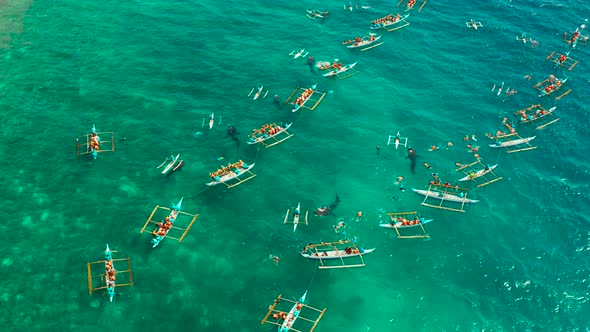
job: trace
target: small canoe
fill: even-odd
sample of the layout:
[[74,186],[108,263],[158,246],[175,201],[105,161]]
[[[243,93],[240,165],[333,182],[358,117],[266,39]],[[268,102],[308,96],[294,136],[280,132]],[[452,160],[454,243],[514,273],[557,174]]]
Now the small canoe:
[[171,160],[164,169],[161,173],[162,174],[166,174],[171,171],[174,167],[179,158],[180,154],[178,154],[173,158]]
[[[113,299],[116,293],[115,292],[116,282],[113,278],[113,280],[108,276],[108,272],[106,275],[107,291],[109,298],[110,302],[113,302]],[[105,267],[108,262],[112,261],[112,252],[109,247],[108,242],[106,245],[105,255],[106,257]]]
[[343,250],[339,250],[325,251],[317,253],[307,254],[309,253],[300,253],[305,258],[315,260],[337,259],[350,257],[354,257],[371,253],[376,249],[374,248],[370,249],[366,249],[362,250],[358,253],[354,253],[348,254]]
[[453,194],[437,192],[432,192],[427,190],[423,190],[412,188],[412,190],[418,194],[436,199],[455,202],[462,203],[477,203],[480,201],[478,200],[470,199],[463,197],[458,196]]
[[532,137],[523,138],[519,139],[506,141],[502,142],[498,142],[494,144],[489,144],[490,147],[495,148],[508,147],[526,143],[536,138],[536,136],[532,136]]
[[397,150],[400,143],[400,141],[401,137],[399,132],[398,130],[395,140],[395,146],[396,150]]
[[300,202],[299,202],[297,207],[294,212],[294,216],[293,223],[294,224],[293,231],[295,232],[299,222],[300,214]]
[[480,170],[476,172],[473,172],[466,176],[458,180],[459,181],[466,181],[473,180],[482,176],[494,170],[498,165],[497,163],[496,165],[490,166],[487,170],[485,169]]
[[396,222],[395,224],[389,223],[387,223],[379,224],[380,227],[387,228],[399,228],[397,229],[404,228],[410,228],[415,227],[429,223],[433,221],[433,219],[428,219],[426,220],[421,220],[421,222],[414,224],[408,225],[404,225],[404,224],[400,222]]

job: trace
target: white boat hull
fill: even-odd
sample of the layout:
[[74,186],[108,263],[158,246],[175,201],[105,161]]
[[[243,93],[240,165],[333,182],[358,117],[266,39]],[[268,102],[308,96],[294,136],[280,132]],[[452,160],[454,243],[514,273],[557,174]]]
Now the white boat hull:
[[247,144],[249,144],[251,145],[260,143],[272,138],[282,133],[287,130],[291,127],[292,123],[290,123],[286,125],[286,126],[276,133],[272,135],[267,137],[261,136],[258,137],[253,140],[247,142]]
[[427,190],[421,190],[412,188],[412,190],[418,194],[432,198],[442,200],[455,202],[462,203],[477,203],[480,201],[478,200],[468,199],[466,198],[450,194],[447,193],[443,194],[439,192],[431,192]]
[[254,164],[250,164],[247,168],[241,168],[239,173],[231,172],[230,173],[223,176],[218,180],[212,181],[208,183],[205,183],[209,186],[213,186],[222,183],[226,182],[239,177],[243,174],[247,173],[250,170],[255,166],[255,162]]
[[376,249],[374,248],[370,249],[365,249],[362,253],[346,254],[345,250],[339,250],[327,251],[321,252],[326,254],[327,255],[323,256],[316,255],[316,253],[312,254],[303,253],[301,254],[304,258],[314,260],[322,260],[337,259],[351,257],[356,257],[361,255],[365,255],[371,253]]
[[482,170],[475,172],[474,172],[473,176],[468,175],[458,180],[459,181],[466,181],[473,180],[482,176],[492,171],[499,165],[497,164],[492,166],[487,170]]
[[379,224],[380,227],[387,228],[395,228],[399,229],[406,228],[419,227],[417,226],[423,225],[429,223],[433,221],[433,219],[427,219],[429,220],[424,220],[419,223],[410,225],[403,225],[402,223],[398,222],[394,224],[388,223]]
[[536,136],[532,136],[534,137],[529,137],[520,139],[512,140],[499,143],[492,144],[488,145],[493,148],[497,148],[508,147],[517,145],[529,142],[536,138]]

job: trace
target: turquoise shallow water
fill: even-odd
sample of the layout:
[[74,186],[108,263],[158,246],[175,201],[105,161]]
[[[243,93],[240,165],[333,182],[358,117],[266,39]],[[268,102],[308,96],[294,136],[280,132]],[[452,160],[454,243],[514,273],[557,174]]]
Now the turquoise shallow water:
[[[583,24],[589,8],[585,2],[428,2],[421,13],[412,13],[410,27],[383,35],[384,44],[367,52],[350,52],[340,42],[368,32],[369,21],[402,9],[370,0],[367,11],[343,11],[341,2],[225,2],[223,6],[214,1],[170,2],[9,1],[2,3],[1,50],[1,191],[6,223],[2,223],[1,272],[6,276],[2,287],[0,323],[6,331],[98,330],[115,327],[122,331],[269,331],[258,323],[278,293],[293,299],[308,290],[309,305],[328,308],[316,331],[584,331],[589,329],[588,283],[590,242],[587,144],[588,48],[581,46],[570,54],[580,62],[572,72],[555,71],[557,76],[567,75],[572,93],[558,102],[542,99],[544,107],[556,106],[560,121],[540,132],[525,126],[516,127],[522,135],[536,135],[536,150],[512,154],[488,148],[485,133],[501,129],[501,119],[540,100],[532,85],[554,71],[545,57],[552,51],[566,52],[561,34]],[[397,176],[405,177],[405,188],[424,188],[433,171],[452,183],[459,177],[453,164],[474,160],[461,138],[474,134],[485,162],[498,163],[502,181],[469,193],[482,202],[468,207],[463,214],[421,207],[422,198],[393,184]],[[305,243],[338,240],[331,226],[346,217],[348,235],[356,237],[360,245],[378,248],[360,269],[321,271],[298,255]],[[87,294],[86,262],[100,260],[107,241],[119,257],[131,257],[135,287],[122,289],[112,304],[101,293]],[[155,205],[166,206],[184,196],[184,210],[200,216],[182,244],[166,240],[156,250],[149,248],[150,235],[138,233]],[[431,240],[400,240],[379,226],[379,208],[389,211],[416,210],[435,221],[426,226]],[[222,155],[225,162],[256,162],[256,178],[230,190],[204,185]],[[344,80],[326,80],[301,60],[288,57],[290,51],[304,47],[318,60],[358,61],[359,74]],[[86,134],[94,123],[100,131],[115,131],[116,149],[93,160],[75,156],[75,136]],[[291,139],[273,148],[260,150],[246,144],[247,133],[266,122],[293,122]],[[315,84],[328,94],[315,111],[292,112],[271,102],[276,93],[282,102],[297,87]],[[331,203],[337,193],[342,201],[331,217],[315,218],[294,233],[282,222],[286,210],[300,202],[304,211]],[[416,174],[412,174],[405,151],[386,147],[387,137],[400,129],[418,153]],[[162,177],[156,168],[169,153],[181,153],[187,165],[172,176]],[[519,92],[501,101],[489,90],[502,81]],[[331,11],[325,23],[304,17],[306,7]],[[252,88],[262,84],[271,91],[266,99],[253,101],[246,98]],[[202,119],[213,111],[223,122],[210,131],[201,128]],[[540,42],[535,49],[514,40],[522,32]],[[482,30],[468,30],[464,23],[472,18],[483,22]],[[230,124],[238,128],[239,146],[225,133]],[[454,148],[428,152],[429,146],[454,142]],[[277,267],[268,258],[269,254],[281,256]],[[357,211],[364,211],[363,221],[354,221]]]

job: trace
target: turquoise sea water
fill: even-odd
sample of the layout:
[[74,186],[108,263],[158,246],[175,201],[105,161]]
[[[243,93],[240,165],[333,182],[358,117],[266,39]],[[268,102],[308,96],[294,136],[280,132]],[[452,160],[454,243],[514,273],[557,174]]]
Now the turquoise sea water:
[[[383,35],[384,44],[366,52],[350,52],[340,42],[369,32],[369,21],[404,10],[393,2],[366,1],[367,11],[343,11],[342,2],[208,1],[15,1],[2,1],[0,35],[2,174],[0,184],[5,222],[1,224],[0,270],[3,275],[0,321],[3,331],[95,331],[113,328],[124,331],[271,331],[259,323],[277,295],[298,299],[307,289],[309,306],[328,309],[315,331],[587,331],[590,327],[588,296],[590,262],[588,127],[588,48],[581,45],[569,55],[580,62],[573,71],[554,70],[545,58],[551,51],[566,52],[563,33],[583,24],[589,9],[585,1],[481,1],[429,1],[420,13],[412,12],[409,27]],[[455,162],[469,163],[474,160],[462,138],[474,134],[484,162],[497,163],[501,181],[482,188],[471,187],[470,196],[482,201],[459,213],[427,208],[409,188],[424,188],[435,171],[444,181],[456,182]],[[500,130],[503,117],[516,122],[513,112],[540,101],[547,108],[555,105],[561,121],[541,131],[518,125],[520,135],[536,135],[535,150],[512,154],[488,148],[485,133]],[[347,234],[375,252],[365,257],[365,268],[322,271],[298,254],[306,243],[339,240],[333,229],[339,218],[347,218]],[[117,289],[120,293],[111,304],[101,292],[88,295],[86,262],[101,260],[107,241],[118,257],[131,257],[135,286]],[[150,235],[138,233],[156,205],[167,206],[185,196],[183,210],[200,216],[182,244],[166,239],[157,249],[150,249]],[[404,240],[379,226],[379,211],[417,211],[435,221],[425,226],[431,240]],[[239,160],[255,164],[257,177],[233,189],[205,186],[209,174],[223,163]],[[327,80],[301,60],[288,57],[289,52],[305,47],[316,60],[356,62],[359,74],[344,80]],[[93,123],[99,131],[115,131],[115,152],[101,153],[96,161],[75,155],[75,137],[88,133]],[[268,122],[293,122],[291,139],[267,150],[246,145],[248,132]],[[275,93],[283,102],[294,89],[315,83],[327,95],[315,111],[290,112],[290,106],[272,103]],[[337,193],[342,201],[331,217],[311,217],[309,226],[300,225],[296,233],[282,223],[286,210],[301,202],[303,211],[332,203]],[[538,98],[531,86],[551,73],[567,78],[571,94],[558,101]],[[405,151],[386,146],[388,136],[400,130],[418,154],[416,174],[412,174]],[[156,167],[171,153],[180,153],[186,164],[182,170],[164,178]],[[503,101],[489,90],[501,81],[519,92]],[[265,99],[253,101],[246,98],[252,88],[262,84],[271,91]],[[307,19],[304,9],[330,10],[330,17],[323,22]],[[202,119],[213,111],[223,121],[211,130],[201,128]],[[515,40],[523,31],[540,43],[534,49]],[[231,124],[238,129],[239,147],[225,132]],[[472,18],[483,23],[482,30],[467,29],[464,23]],[[403,175],[406,192],[393,183]],[[267,257],[271,254],[281,257],[278,267]],[[428,147],[441,144],[443,148],[430,153]],[[355,221],[357,211],[363,211],[363,221]],[[443,149],[449,140],[455,147]]]

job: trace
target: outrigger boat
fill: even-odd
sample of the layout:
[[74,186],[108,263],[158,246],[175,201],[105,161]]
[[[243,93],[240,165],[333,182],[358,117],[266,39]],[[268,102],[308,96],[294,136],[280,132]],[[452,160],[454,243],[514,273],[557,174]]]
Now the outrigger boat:
[[[294,136],[287,131],[291,127],[292,123],[287,124],[286,126],[274,124],[266,124],[261,127],[261,129],[253,129],[253,132],[249,136],[250,140],[246,143],[253,145],[254,144],[263,144],[267,148],[278,144]],[[270,145],[265,142],[269,140],[273,140]]]
[[471,19],[471,21],[465,23],[468,28],[474,28],[476,30],[483,27],[482,23],[473,19]]
[[[305,305],[307,290],[300,299],[296,301],[284,298],[280,295],[275,299],[273,304],[269,306],[269,310],[261,322],[261,325],[267,323],[278,326],[278,332],[287,332],[289,331],[300,332],[306,331],[313,332],[319,322],[323,316],[327,308],[319,309]],[[288,303],[293,305],[287,314],[286,310],[288,307],[283,310],[279,310],[278,307],[282,301],[286,301]],[[309,309],[315,313],[315,318],[308,318],[303,316],[302,311],[305,309]],[[307,323],[312,326],[294,328],[295,323],[298,319]]]
[[[215,123],[215,116],[213,112],[207,117],[202,119],[202,128],[205,127],[206,123],[207,125],[208,123],[209,129],[212,129]],[[219,118],[218,124],[221,124],[221,115]]]
[[304,57],[308,55],[309,52],[306,52],[305,49],[301,49],[298,51],[294,50],[288,55],[293,56],[294,59],[296,59],[300,57]]
[[382,28],[390,32],[403,28],[411,24],[405,20],[409,17],[409,13],[403,14],[405,15],[397,14],[396,16],[390,15],[380,18],[371,22],[371,29],[378,29]]
[[558,68],[559,67],[567,67],[570,72],[578,63],[579,62],[569,57],[569,51],[564,54],[556,53],[554,50],[548,57],[547,55],[546,61],[551,61],[555,64],[554,69]]
[[579,27],[573,32],[571,32],[571,38],[568,36],[570,36],[568,32],[564,33],[563,41],[571,45],[573,50],[574,49],[575,49],[578,43],[578,42],[582,44],[587,46],[588,45],[589,37],[581,34],[581,30],[585,28],[585,25],[583,25]]
[[[497,142],[493,144],[489,144],[490,147],[495,148],[506,148],[508,151],[508,153],[511,153],[535,149],[538,147],[530,145],[530,141],[531,141],[537,137],[534,136],[523,138],[515,132],[509,134],[492,137],[491,138]],[[519,147],[523,145],[525,147]]]
[[398,149],[399,145],[401,145],[405,147],[407,147],[408,139],[407,137],[401,137],[399,130],[396,135],[397,136],[389,135],[389,136],[387,144],[388,146],[394,142],[396,150]]
[[[499,164],[491,165],[484,165],[479,157],[478,160],[472,163],[464,165],[459,166],[455,171],[463,171],[465,175],[463,178],[459,179],[460,182],[469,181],[479,182],[477,187],[482,187],[502,179],[502,177],[497,176],[493,171]],[[475,165],[478,168],[474,168]]]
[[[465,204],[471,204],[478,203],[480,200],[469,199],[467,196],[468,189],[460,188],[457,186],[452,186],[430,183],[428,190],[423,190],[412,188],[415,193],[425,196],[424,200],[421,204],[425,206],[458,212],[465,212],[464,207]],[[461,208],[453,208],[444,206],[444,202],[461,203]],[[427,202],[429,198],[435,199],[440,201],[440,205],[434,205]]]
[[160,165],[156,168],[160,168],[166,165],[164,169],[162,170],[161,174],[168,174],[174,172],[179,169],[184,165],[184,160],[180,160],[177,164],[177,162],[180,156],[180,154],[175,155],[177,156],[172,155],[169,157],[167,157],[165,161]]
[[[379,224],[380,227],[391,228],[395,230],[398,238],[428,238],[430,237],[424,229],[423,225],[433,221],[433,219],[426,219],[420,216],[415,210],[411,212],[402,212],[388,213],[391,219],[391,223],[383,223]],[[414,235],[403,235],[400,233],[400,229],[413,229],[418,227],[422,230],[422,234]]]
[[[253,97],[253,100],[256,100],[261,96],[263,92],[264,86],[259,86],[261,87],[253,88],[252,89],[248,95],[249,98],[256,89],[256,92]],[[268,89],[264,94],[262,98],[264,99],[268,95],[269,91]]]
[[[325,77],[328,77],[337,76],[341,79],[343,79],[354,75],[358,73],[358,70],[354,69],[355,65],[356,67],[357,62],[354,62],[354,63],[342,66],[343,65],[339,64],[332,70],[322,75]],[[347,74],[345,75],[341,75],[345,73]]]
[[[105,259],[99,261],[87,263],[88,281],[89,295],[94,291],[106,289],[110,302],[112,302],[114,297],[116,294],[115,287],[133,286],[132,271],[129,257],[125,258],[115,259],[112,258],[112,253],[117,252],[111,250],[108,244],[106,244]],[[116,270],[114,264],[119,261],[123,261],[127,262],[127,266],[125,270]],[[97,275],[94,275],[93,266],[104,266],[104,271]],[[100,278],[100,286],[94,287],[94,278]],[[126,277],[124,282],[120,281]]]
[[[182,242],[185,237],[198,217],[198,214],[192,214],[181,211],[183,199],[182,197],[177,204],[172,204],[171,208],[164,207],[157,205],[153,210],[148,219],[145,223],[140,232],[143,233],[151,222],[158,227],[151,232],[154,237],[151,242],[153,248],[157,247],[164,238],[168,238]],[[177,221],[182,214],[191,217],[186,228],[179,227]],[[170,236],[169,234],[171,230],[178,232],[182,232],[179,238]],[[162,219],[162,221],[154,221],[155,216]],[[162,211],[167,214],[163,219],[162,217]],[[156,213],[160,211],[161,211],[157,216]]]
[[[318,268],[323,269],[341,268],[362,267],[366,265],[362,256],[373,252],[375,248],[370,249],[358,248],[354,242],[350,240],[341,240],[336,242],[325,242],[317,244],[308,244],[301,252],[301,254],[304,258],[312,260],[319,260]],[[345,258],[353,258],[358,256],[359,260],[359,263],[353,264],[346,264],[344,261]],[[334,265],[326,264],[326,260],[330,261],[337,260],[342,264]]]
[[[568,79],[566,78],[561,80],[550,74],[549,78],[537,83],[532,87],[540,91],[539,97],[549,96],[562,88]],[[572,89],[569,89],[562,94],[556,97],[555,100],[559,100],[570,93]]]
[[315,19],[314,20],[317,18],[323,19],[327,17],[329,13],[328,11],[322,11],[315,9],[311,10],[307,10],[307,12],[306,16],[311,19]]
[[343,42],[342,44],[347,45],[347,48],[353,49],[360,48],[362,52],[381,45],[383,44],[383,42],[375,44],[376,42],[380,40],[382,36],[372,33],[368,36],[360,37],[355,37],[354,39]]
[[289,97],[285,100],[285,104],[289,103],[295,106],[291,112],[296,112],[302,108],[313,110],[320,104],[326,93],[320,92],[316,90],[317,84],[313,84],[310,88],[296,88]]
[[[114,132],[97,132],[94,124],[93,124],[91,133],[83,136],[76,137],[76,144],[77,156],[91,154],[95,160],[100,152],[111,152],[115,150],[114,141]],[[104,136],[110,136],[110,141],[104,141],[100,139],[101,134],[104,138]],[[81,144],[81,141],[86,143]]]
[[[206,184],[209,186],[213,186],[222,183],[229,188],[234,187],[255,177],[256,175],[251,170],[255,165],[255,163],[249,165],[245,163],[241,160],[232,164],[228,164],[227,166],[223,166],[215,172],[209,174],[213,181]],[[245,174],[249,174],[248,178],[239,178]],[[235,183],[232,184],[228,183],[235,180]]]
[[288,209],[285,215],[284,222],[284,224],[292,223],[293,225],[293,231],[295,232],[297,227],[299,223],[303,223],[308,226],[308,211],[305,212],[305,216],[302,222],[301,219],[301,212],[300,203],[298,203],[297,208],[295,208],[292,215],[293,215],[293,219],[289,220],[290,213],[290,209]]
[[556,108],[555,106],[547,110],[539,104],[536,104],[529,107],[520,110],[515,112],[515,116],[519,116],[519,122],[524,124],[529,123],[535,125],[536,129],[540,130],[560,120],[561,119],[554,115],[554,112]]
[[[409,0],[406,6],[405,12],[406,11],[408,11],[414,9],[416,2],[416,0]],[[427,0],[422,0],[418,1],[421,2],[421,6],[419,7],[418,12],[420,12],[427,2]],[[400,0],[397,6],[400,6],[404,1],[405,0]]]

